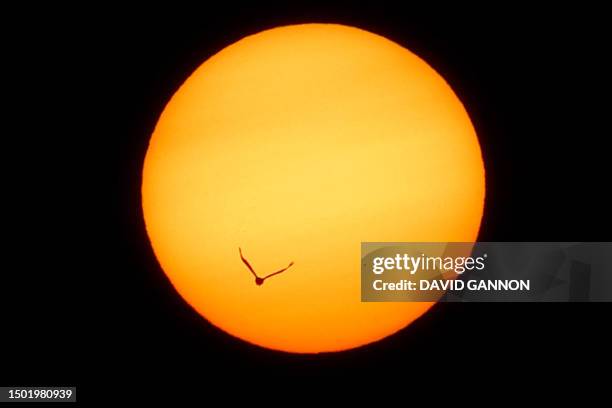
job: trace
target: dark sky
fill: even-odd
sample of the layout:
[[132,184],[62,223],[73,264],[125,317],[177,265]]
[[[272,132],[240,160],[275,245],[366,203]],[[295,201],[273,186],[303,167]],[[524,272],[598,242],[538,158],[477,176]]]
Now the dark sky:
[[81,388],[80,398],[96,398],[96,389],[107,381],[125,385],[136,379],[171,384],[189,380],[201,386],[205,378],[248,377],[264,381],[272,377],[355,378],[374,371],[423,369],[426,373],[451,372],[467,360],[450,360],[444,351],[454,350],[470,357],[469,364],[485,371],[501,367],[520,368],[525,361],[552,369],[603,359],[611,335],[603,332],[602,322],[609,317],[610,305],[584,304],[440,304],[409,328],[376,344],[345,353],[313,356],[278,353],[245,344],[211,327],[176,294],[156,262],[146,238],[139,201],[140,173],[148,138],[166,102],[185,78],[209,56],[244,36],[278,25],[306,22],[332,22],[352,25],[386,36],[420,55],[448,81],[468,110],[480,139],[487,173],[487,200],[480,241],[610,241],[608,198],[610,168],[605,140],[609,137],[607,43],[608,30],[602,11],[541,8],[449,10],[441,6],[427,13],[413,7],[351,6],[263,8],[219,7],[174,10],[70,9],[14,11],[15,25],[2,28],[14,54],[7,86],[16,91],[11,119],[18,124],[4,151],[13,209],[8,214],[10,271],[3,279],[2,315],[4,348],[11,351],[2,361],[1,384],[75,384]]

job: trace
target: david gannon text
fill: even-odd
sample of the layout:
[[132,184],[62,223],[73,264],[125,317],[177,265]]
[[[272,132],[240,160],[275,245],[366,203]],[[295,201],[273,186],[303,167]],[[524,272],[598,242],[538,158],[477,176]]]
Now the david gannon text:
[[421,280],[417,281],[403,280],[396,282],[384,282],[381,280],[373,280],[373,286],[374,290],[381,291],[435,291],[442,290],[446,291],[450,290],[455,291],[467,290],[476,291],[530,291],[530,280],[470,280],[466,281],[460,280]]

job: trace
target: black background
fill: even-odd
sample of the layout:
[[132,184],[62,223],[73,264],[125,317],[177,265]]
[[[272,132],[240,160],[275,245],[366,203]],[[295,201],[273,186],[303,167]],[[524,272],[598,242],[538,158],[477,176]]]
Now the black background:
[[448,81],[468,110],[480,139],[487,173],[486,207],[479,239],[483,241],[609,241],[609,167],[606,141],[609,137],[606,23],[601,10],[546,8],[448,9],[440,5],[427,13],[412,6],[232,7],[168,10],[78,9],[29,10],[6,15],[18,23],[2,30],[13,52],[7,86],[13,89],[11,118],[17,125],[5,142],[3,165],[11,193],[7,197],[7,260],[2,279],[2,344],[5,351],[0,368],[0,382],[7,385],[77,384],[81,401],[100,398],[101,387],[138,383],[165,384],[170,392],[188,383],[205,392],[214,385],[213,379],[250,378],[253,384],[267,384],[275,378],[307,377],[315,383],[323,376],[339,381],[395,371],[395,376],[412,376],[417,372],[447,377],[471,367],[490,379],[498,372],[518,368],[526,375],[564,376],[569,364],[581,366],[578,373],[609,360],[609,304],[439,304],[410,327],[376,344],[337,354],[291,355],[250,346],[210,326],[175,293],[156,261],[147,240],[140,207],[140,174],[148,139],[165,104],[185,78],[208,57],[246,35],[279,25],[309,22],[332,22],[356,26],[383,35],[421,56]]

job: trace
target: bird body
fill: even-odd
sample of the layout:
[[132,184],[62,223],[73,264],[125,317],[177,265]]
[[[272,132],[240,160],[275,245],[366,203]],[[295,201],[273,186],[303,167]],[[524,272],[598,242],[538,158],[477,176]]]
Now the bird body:
[[239,251],[240,257],[242,261],[247,267],[253,275],[255,277],[255,281],[256,285],[261,286],[264,282],[267,279],[271,277],[281,273],[285,271],[289,268],[294,264],[294,261],[290,262],[288,266],[280,270],[267,275],[263,277],[259,277],[256,273],[253,268],[250,264],[244,257],[242,253],[241,249],[239,246]]

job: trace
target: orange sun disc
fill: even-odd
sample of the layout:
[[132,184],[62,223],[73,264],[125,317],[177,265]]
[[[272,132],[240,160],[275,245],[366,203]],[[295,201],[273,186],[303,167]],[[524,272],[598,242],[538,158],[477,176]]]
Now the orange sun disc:
[[[331,24],[306,24],[276,28],[243,38],[205,61],[183,84],[167,104],[152,135],[144,163],[142,186],[142,204],[147,232],[157,259],[176,290],[195,310],[214,325],[237,338],[268,348],[292,352],[324,352],[350,349],[382,339],[410,324],[433,305],[425,302],[367,303],[360,301],[360,242],[447,241],[475,242],[482,217],[485,188],[484,168],[477,136],[462,103],[441,76],[412,52],[385,38],[356,28]],[[282,273],[263,278],[288,266]]]

